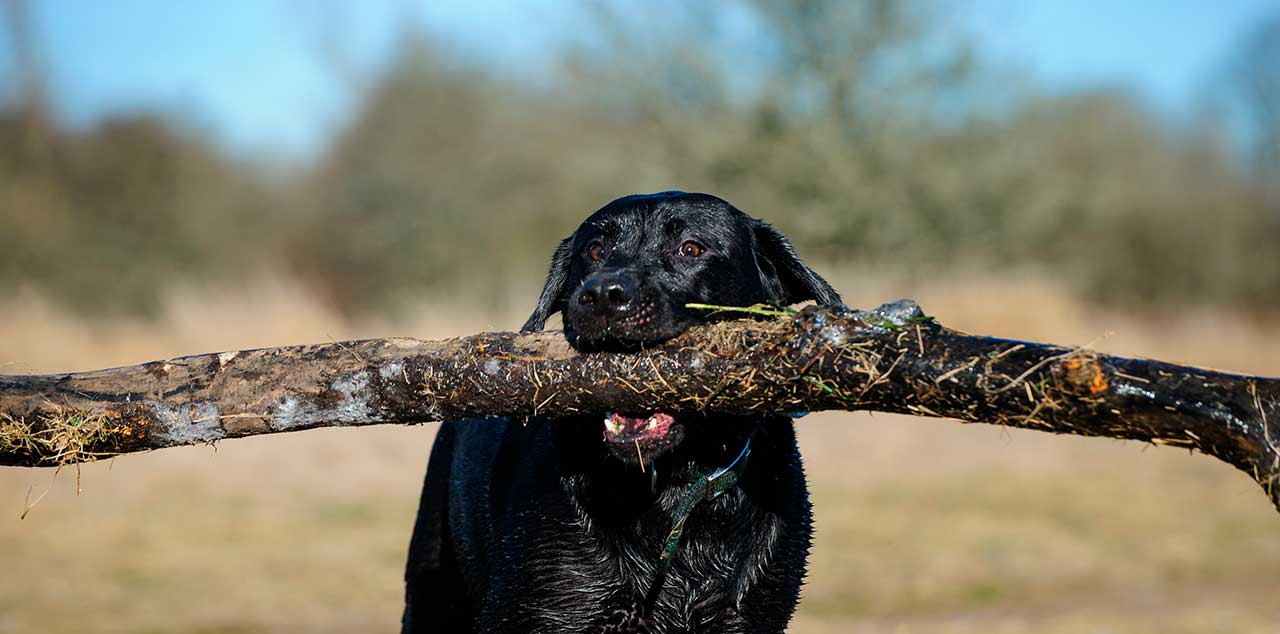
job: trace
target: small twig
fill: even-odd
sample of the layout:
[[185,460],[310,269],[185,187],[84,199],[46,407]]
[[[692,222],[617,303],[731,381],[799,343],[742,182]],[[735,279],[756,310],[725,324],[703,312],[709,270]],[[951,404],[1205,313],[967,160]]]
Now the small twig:
[[999,388],[992,390],[988,388],[987,391],[992,394],[999,394],[1015,387],[1028,377],[1049,363],[1069,357],[1078,353],[1083,348],[1077,348],[1061,354],[1045,358],[1035,364],[1019,375],[1007,384]]
[[992,357],[991,358],[992,361],[998,360],[1012,353],[1025,348],[1027,346],[1024,344],[1017,344],[1007,349],[1000,352]]
[[740,307],[716,305],[696,303],[687,303],[685,307],[694,309],[709,310],[715,312],[735,312],[777,317],[788,317],[793,316],[797,313],[793,309],[787,308],[778,309],[780,308],[769,307],[765,304],[759,304],[747,307]]
[[349,353],[356,361],[362,365],[369,365],[368,362],[347,345],[334,339],[332,336],[326,335],[330,342],[338,346]]
[[964,371],[973,367],[981,360],[981,356],[975,356],[968,362],[961,366],[955,368],[941,375],[934,380],[934,384],[939,384],[955,376]]

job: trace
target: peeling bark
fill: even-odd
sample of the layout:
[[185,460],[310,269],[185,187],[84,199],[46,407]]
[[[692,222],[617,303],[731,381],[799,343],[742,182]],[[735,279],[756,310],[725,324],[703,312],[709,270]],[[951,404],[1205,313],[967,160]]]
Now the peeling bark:
[[488,333],[442,341],[387,339],[206,354],[86,373],[0,377],[0,465],[36,466],[69,463],[130,452],[317,427],[419,422],[490,416],[558,415],[595,411],[712,411],[730,414],[832,410],[873,410],[996,424],[1060,433],[1132,439],[1199,450],[1239,468],[1260,484],[1280,510],[1280,380],[1224,373],[1148,360],[1114,357],[1087,350],[969,335],[941,327],[910,301],[902,301],[865,312],[811,306],[792,318],[731,321],[698,327],[654,349],[624,354],[577,354],[558,333]]

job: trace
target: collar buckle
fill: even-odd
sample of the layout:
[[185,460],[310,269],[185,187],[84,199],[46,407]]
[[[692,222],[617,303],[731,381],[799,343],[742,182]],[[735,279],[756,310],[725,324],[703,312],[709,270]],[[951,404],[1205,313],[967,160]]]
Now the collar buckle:
[[705,488],[705,500],[709,501],[717,497],[734,486],[745,469],[750,454],[752,437],[749,435],[740,452],[731,463],[718,469],[706,477]]

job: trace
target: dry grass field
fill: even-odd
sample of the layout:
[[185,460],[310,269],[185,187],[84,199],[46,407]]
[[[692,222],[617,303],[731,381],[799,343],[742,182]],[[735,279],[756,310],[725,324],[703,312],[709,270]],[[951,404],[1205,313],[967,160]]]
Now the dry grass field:
[[[811,633],[1272,633],[1280,631],[1280,518],[1253,481],[1214,459],[1169,448],[884,415],[813,414],[799,423],[818,521],[811,572],[792,631]],[[398,626],[403,558],[434,425],[315,431],[128,456],[90,465],[77,470],[0,470],[0,632],[243,634],[273,632],[392,632]],[[424,302],[413,323],[347,323],[282,280],[240,289],[174,291],[160,323],[90,323],[68,317],[32,294],[0,300],[0,374],[81,370],[215,350],[395,335],[431,338],[519,326],[525,302],[513,300],[510,311],[476,311],[441,298]],[[835,276],[851,304],[861,306],[910,295],[945,324],[969,331],[1070,344],[1090,343],[1101,350],[1280,376],[1280,322],[1209,311],[1144,317],[1091,311],[1039,279],[976,284],[971,280],[908,286]]]

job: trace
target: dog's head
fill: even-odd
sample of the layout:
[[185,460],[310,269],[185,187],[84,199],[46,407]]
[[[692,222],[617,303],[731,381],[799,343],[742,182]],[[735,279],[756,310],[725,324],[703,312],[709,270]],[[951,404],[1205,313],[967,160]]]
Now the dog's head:
[[[819,304],[840,304],[840,296],[823,278],[803,263],[785,237],[765,222],[750,217],[720,198],[699,193],[666,192],[619,198],[598,210],[556,248],[539,302],[522,331],[541,330],[550,314],[562,313],[566,339],[579,351],[630,350],[659,343],[712,318],[706,310],[687,308],[690,303],[736,306],[770,303],[783,306],[816,299]],[[605,418],[605,437],[624,459],[639,460],[635,445],[656,457],[680,442],[685,433],[677,415],[663,412],[608,413]]]

